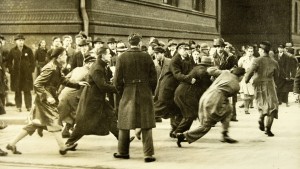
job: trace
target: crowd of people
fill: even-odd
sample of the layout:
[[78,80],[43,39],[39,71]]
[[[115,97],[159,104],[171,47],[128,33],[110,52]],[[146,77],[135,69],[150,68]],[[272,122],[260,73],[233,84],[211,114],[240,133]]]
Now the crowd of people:
[[[273,120],[278,118],[278,106],[284,102],[289,107],[288,92],[300,93],[300,70],[297,71],[298,62],[294,55],[292,47],[281,44],[276,52],[272,50],[270,42],[264,41],[257,45],[248,45],[243,47],[241,51],[237,50],[229,43],[220,38],[214,39],[211,47],[206,43],[197,44],[192,39],[188,42],[178,42],[174,39],[169,39],[167,44],[152,36],[147,45],[143,45],[142,36],[136,33],[129,35],[128,40],[129,48],[126,43],[110,37],[106,43],[99,37],[92,41],[81,31],[75,38],[75,47],[72,46],[73,41],[71,36],[53,37],[51,49],[47,49],[45,39],[39,42],[38,48],[34,51],[24,44],[25,38],[21,33],[14,37],[16,46],[9,50],[5,48],[5,37],[0,35],[0,97],[0,114],[5,114],[5,106],[15,106],[7,97],[10,82],[10,89],[15,92],[15,105],[18,111],[22,112],[22,92],[24,96],[26,110],[30,112],[29,122],[14,139],[9,142],[6,148],[14,154],[23,154],[17,149],[16,144],[25,137],[36,132],[42,138],[44,129],[53,134],[59,147],[59,154],[64,155],[69,151],[76,151],[77,143],[84,135],[97,135],[104,136],[112,133],[118,141],[118,152],[113,154],[114,158],[129,159],[130,142],[136,138],[143,140],[144,162],[155,162],[152,129],[163,119],[170,119],[170,137],[177,140],[177,144],[180,148],[183,142],[192,143],[204,136],[218,122],[222,122],[222,142],[233,143],[239,142],[228,135],[230,121],[237,121],[236,107],[237,95],[240,94],[244,104],[238,106],[244,107],[245,114],[250,114],[248,109],[253,108],[254,99],[260,116],[257,127],[270,137],[274,136],[272,129]],[[192,130],[189,129],[196,118],[200,120],[200,126]],[[34,89],[36,95],[33,105],[31,91]],[[0,155],[4,157],[8,153],[0,149]],[[36,70],[37,78],[33,81],[32,73]],[[135,136],[130,137],[130,130],[135,130]],[[66,142],[62,138],[69,138]],[[6,128],[4,123],[1,128]]]

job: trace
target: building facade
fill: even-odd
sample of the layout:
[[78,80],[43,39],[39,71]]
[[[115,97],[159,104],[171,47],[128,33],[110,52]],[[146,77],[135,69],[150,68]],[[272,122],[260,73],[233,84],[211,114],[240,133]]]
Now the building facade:
[[67,34],[74,35],[83,30],[89,34],[92,38],[100,36],[105,40],[110,37],[115,37],[118,39],[126,40],[129,33],[138,32],[143,35],[145,41],[152,36],[165,40],[172,38],[184,40],[209,41],[219,36],[219,14],[218,10],[219,0],[39,0],[2,0],[0,8],[0,33],[6,35],[8,43],[13,44],[13,34],[22,33],[28,38],[26,44],[36,44],[39,40],[44,39],[50,44],[52,36],[59,36]]
[[300,0],[267,0],[263,1],[257,0],[231,0],[229,1],[222,1],[221,9],[222,13],[221,22],[221,34],[223,38],[227,41],[231,42],[236,45],[241,45],[258,43],[264,40],[270,41],[276,47],[279,43],[293,42],[295,46],[300,46],[299,8],[300,4]]

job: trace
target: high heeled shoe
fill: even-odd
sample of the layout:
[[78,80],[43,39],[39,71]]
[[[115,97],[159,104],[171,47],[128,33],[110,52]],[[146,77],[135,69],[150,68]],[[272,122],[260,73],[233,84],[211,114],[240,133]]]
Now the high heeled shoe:
[[8,144],[6,147],[7,150],[11,150],[13,154],[23,154],[21,152],[17,150],[16,146],[11,146],[13,145]]

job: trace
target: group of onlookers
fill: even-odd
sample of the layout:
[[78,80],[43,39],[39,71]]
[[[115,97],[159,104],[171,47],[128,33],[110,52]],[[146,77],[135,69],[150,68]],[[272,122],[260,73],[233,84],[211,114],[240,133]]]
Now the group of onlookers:
[[[160,122],[164,119],[170,119],[171,130],[169,136],[177,139],[177,144],[180,148],[183,141],[191,143],[202,137],[218,122],[222,122],[222,142],[236,143],[237,141],[229,137],[228,132],[230,121],[238,121],[236,111],[237,93],[241,94],[245,114],[249,114],[255,99],[257,108],[260,113],[259,124],[259,129],[269,136],[274,136],[271,130],[274,118],[278,118],[278,105],[284,102],[288,107],[288,93],[292,91],[294,85],[294,92],[299,92],[299,69],[296,75],[298,64],[290,48],[283,45],[278,46],[278,54],[270,55],[271,45],[267,40],[257,45],[247,45],[242,51],[238,51],[229,43],[220,38],[214,39],[212,48],[206,43],[197,44],[191,40],[187,43],[169,39],[167,44],[152,36],[147,45],[142,45],[142,37],[138,34],[132,34],[128,37],[129,49],[124,42],[109,38],[106,43],[98,37],[91,42],[84,33],[80,32],[75,38],[75,47],[72,46],[72,37],[68,35],[61,37],[53,37],[51,48],[47,49],[45,40],[41,40],[37,48],[34,52],[24,44],[25,38],[22,34],[15,35],[16,46],[6,53],[1,51],[1,80],[0,93],[1,99],[0,106],[2,114],[5,113],[5,99],[8,90],[5,73],[7,68],[11,77],[11,90],[15,92],[15,101],[18,111],[22,112],[22,91],[24,94],[26,110],[31,111],[30,123],[24,127],[18,135],[5,147],[15,154],[22,154],[16,149],[16,144],[25,137],[32,134],[36,131],[42,138],[44,129],[51,132],[56,139],[59,146],[59,152],[63,155],[70,151],[76,150],[78,140],[85,135],[105,135],[112,133],[118,140],[118,153],[113,154],[115,158],[130,159],[129,151],[130,143],[135,137],[130,137],[130,130],[135,130],[138,140],[142,136],[145,163],[155,161],[152,130],[155,126],[155,122]],[[201,126],[193,130],[189,129],[196,118],[200,120]],[[35,90],[36,98],[32,107],[31,90]],[[32,74],[36,67],[37,77],[33,84]],[[65,144],[62,138],[69,138]],[[61,123],[65,124],[64,130]]]

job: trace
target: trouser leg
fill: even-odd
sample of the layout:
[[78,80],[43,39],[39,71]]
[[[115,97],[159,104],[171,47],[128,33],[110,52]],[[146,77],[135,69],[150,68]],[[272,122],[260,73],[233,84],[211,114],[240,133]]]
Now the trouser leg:
[[194,118],[190,117],[185,117],[184,119],[183,117],[180,123],[175,131],[175,133],[182,133],[190,129],[191,126],[193,122]]
[[250,103],[250,99],[245,99],[244,102],[244,109],[245,113],[248,113],[249,111]]
[[5,94],[0,94],[0,116],[2,114],[6,114],[5,107]]
[[232,96],[232,112],[233,112],[232,116],[232,120],[236,121],[237,118],[236,109],[237,95],[233,95],[235,96]]
[[79,132],[76,128],[76,126],[72,133],[70,137],[67,141],[66,144],[72,145],[73,144],[74,144],[84,136],[84,135]]
[[223,117],[225,118],[221,120],[223,131],[224,132],[228,132],[228,130],[230,126],[230,122],[232,118],[232,114],[230,113],[225,117]]
[[130,154],[129,153],[130,137],[129,139],[130,135],[130,131],[128,130],[121,130],[120,128],[119,133],[118,148],[118,150],[119,154],[126,155]]
[[15,100],[16,106],[17,108],[21,108],[22,106],[22,95],[21,91],[15,91]]
[[142,129],[142,138],[143,146],[144,156],[147,157],[154,155],[154,149],[153,140],[152,133],[152,129]]
[[266,129],[270,131],[273,123],[274,118],[272,114],[268,116],[267,117],[267,122]]
[[32,99],[31,92],[29,91],[24,91],[24,95],[25,105],[27,109],[31,109],[32,105]]
[[194,142],[202,137],[210,130],[212,126],[216,124],[217,122],[213,120],[208,118],[209,119],[203,119],[203,124],[197,128],[193,130],[188,131],[184,133],[186,140],[190,143]]

